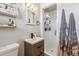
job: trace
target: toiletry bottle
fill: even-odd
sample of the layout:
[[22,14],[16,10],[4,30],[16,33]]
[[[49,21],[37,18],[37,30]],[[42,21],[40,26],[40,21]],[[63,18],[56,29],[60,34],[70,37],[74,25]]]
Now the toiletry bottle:
[[10,27],[12,22],[10,18],[9,21],[8,25],[9,25]]
[[13,25],[14,23],[13,19],[11,24]]

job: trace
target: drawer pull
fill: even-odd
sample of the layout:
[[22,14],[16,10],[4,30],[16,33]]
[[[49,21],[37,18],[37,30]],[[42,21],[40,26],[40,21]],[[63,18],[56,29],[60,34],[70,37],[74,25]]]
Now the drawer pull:
[[41,45],[36,48],[39,48],[43,46],[44,45]]

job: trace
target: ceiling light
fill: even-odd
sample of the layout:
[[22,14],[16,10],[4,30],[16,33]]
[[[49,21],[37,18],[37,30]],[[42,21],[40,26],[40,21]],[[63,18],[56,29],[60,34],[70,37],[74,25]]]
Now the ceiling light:
[[32,5],[28,3],[26,5],[27,9],[28,8]]

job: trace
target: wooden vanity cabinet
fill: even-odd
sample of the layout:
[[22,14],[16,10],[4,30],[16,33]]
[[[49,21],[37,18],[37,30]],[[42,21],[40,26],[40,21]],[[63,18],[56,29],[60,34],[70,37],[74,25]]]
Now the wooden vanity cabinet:
[[44,40],[41,41],[34,44],[31,44],[27,42],[24,42],[25,55],[26,56],[44,56]]

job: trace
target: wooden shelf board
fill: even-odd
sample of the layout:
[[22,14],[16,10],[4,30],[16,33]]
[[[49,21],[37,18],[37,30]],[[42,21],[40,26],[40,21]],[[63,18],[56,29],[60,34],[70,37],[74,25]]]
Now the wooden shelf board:
[[15,28],[16,27],[15,23],[13,26],[5,25],[0,25],[0,28]]

